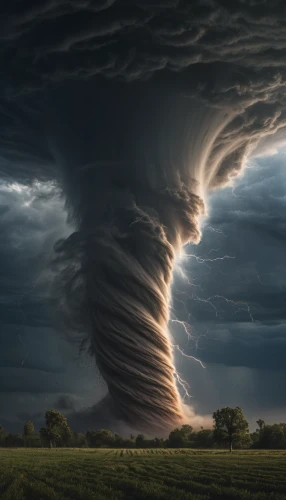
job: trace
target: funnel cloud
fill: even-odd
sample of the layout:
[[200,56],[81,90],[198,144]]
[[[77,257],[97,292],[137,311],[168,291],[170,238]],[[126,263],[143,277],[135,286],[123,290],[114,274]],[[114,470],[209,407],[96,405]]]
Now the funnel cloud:
[[[52,294],[60,315],[59,321],[66,334],[92,355],[108,387],[109,394],[98,409],[135,428],[152,430],[172,428],[185,420],[186,414],[179,392],[168,325],[174,261],[185,244],[200,242],[200,218],[207,213],[207,196],[210,191],[228,185],[242,172],[246,159],[264,147],[280,142],[286,125],[285,96],[286,15],[283,1],[266,2],[237,0],[233,2],[204,0],[191,2],[182,0],[132,1],[109,0],[79,2],[74,0],[48,1],[40,2],[12,3],[2,8],[1,45],[2,77],[1,82],[0,175],[3,180],[27,184],[56,181],[63,191],[69,216],[75,227],[73,234],[56,242],[54,264],[58,270]],[[97,406],[90,411],[96,422]]]

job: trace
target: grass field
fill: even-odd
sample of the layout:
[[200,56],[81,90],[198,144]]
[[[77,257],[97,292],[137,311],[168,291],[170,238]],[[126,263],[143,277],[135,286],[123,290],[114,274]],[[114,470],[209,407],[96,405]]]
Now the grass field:
[[279,500],[286,499],[286,451],[277,452],[235,451],[231,456],[227,452],[216,451],[155,449],[140,450],[79,449],[0,449],[0,500],[30,500],[53,499],[86,500],[95,499],[99,500],[132,499],[188,499],[199,500],[216,499]]

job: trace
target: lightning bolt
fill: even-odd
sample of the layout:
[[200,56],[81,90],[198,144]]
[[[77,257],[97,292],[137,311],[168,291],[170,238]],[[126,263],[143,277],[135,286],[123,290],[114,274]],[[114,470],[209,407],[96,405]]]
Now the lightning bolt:
[[173,343],[172,347],[178,350],[182,356],[187,357],[185,358],[191,359],[197,362],[201,365],[201,367],[205,369],[206,368],[200,359],[197,358],[193,356],[187,354],[183,352],[179,346],[180,345],[174,345]]
[[227,237],[224,232],[220,229],[215,228],[211,226],[208,226],[203,229],[208,230],[214,233],[220,234],[224,236],[225,238]]
[[172,323],[174,323],[178,324],[183,327],[183,329],[186,334],[188,343],[189,343],[190,340],[194,340],[194,338],[190,331],[188,330],[191,328],[189,324],[187,322],[179,320],[176,318],[174,319],[172,319],[168,320]]
[[[219,299],[223,300],[227,303],[235,305],[244,306],[235,311],[235,314],[240,311],[247,311],[253,323],[254,319],[251,312],[250,307],[245,301],[235,301],[224,296],[216,294],[207,298],[202,298],[195,294],[189,295],[188,293],[188,298],[201,302],[209,304],[213,308],[215,312],[216,317],[218,317],[218,312],[217,308],[213,302],[214,299]],[[195,254],[191,254],[183,253],[181,258],[191,258],[195,259],[198,264],[205,264],[210,270],[211,268],[207,263],[225,260],[230,259],[235,259],[234,256],[225,255],[221,257],[209,258],[210,257],[205,258],[198,256]],[[182,270],[181,274],[184,279],[189,285],[194,286],[194,284],[190,282],[184,270]],[[215,249],[210,250],[214,251]]]
[[235,190],[237,188],[233,187],[232,188],[232,192],[233,196],[235,196],[237,198],[245,198],[245,196],[241,195],[236,195]]
[[254,319],[250,309],[250,307],[248,303],[244,301],[235,301],[224,296],[216,294],[207,298],[197,297],[199,296],[192,294],[194,295],[189,295],[189,298],[196,301],[205,303],[211,306],[212,308],[215,312],[215,317],[219,317],[218,311],[217,308],[213,302],[214,299],[219,299],[223,300],[227,303],[235,305],[241,305],[245,307],[241,307],[235,311],[235,315],[236,314],[241,311],[246,311],[249,315],[250,318],[253,323]]
[[134,221],[130,223],[129,227],[131,227],[131,226],[144,220],[144,216],[140,216],[142,217],[137,217]]
[[37,285],[37,284],[42,276],[44,271],[42,271],[36,280],[33,281],[31,285],[26,292],[23,293],[20,298],[17,302],[18,307],[24,299],[26,297],[34,290]]
[[261,285],[266,286],[266,284],[262,282],[259,274],[257,273],[254,275],[256,276],[258,280]]
[[[190,340],[195,342],[196,347],[198,350],[198,344],[199,338],[193,336],[190,330],[190,326],[187,322],[176,319],[170,319],[170,322],[180,325],[185,333],[187,337],[187,343],[188,345]],[[183,399],[184,403],[187,397],[188,399],[192,397],[189,392],[190,387],[188,383],[182,377],[176,369],[174,375],[178,384],[183,390]],[[205,369],[205,367],[200,359],[196,357],[191,355],[187,355],[181,348],[178,344],[171,344],[173,349],[176,349],[182,356],[199,363],[201,367]]]
[[[228,298],[222,295],[216,294],[206,298],[200,297],[194,293],[190,295],[186,292],[175,289],[177,294],[182,294],[186,293],[191,300],[194,300],[208,304],[214,310],[216,318],[218,315],[218,310],[214,302],[216,300],[222,300],[229,304],[239,306],[235,312],[235,314],[241,311],[246,311],[253,323],[254,319],[248,303],[244,301],[236,301]],[[194,254],[188,254],[183,252],[181,256],[181,260],[194,258],[197,264],[206,264],[209,269],[211,269],[208,263],[230,259],[234,259],[234,256],[225,255],[221,257],[213,257],[215,258],[208,257],[204,258]],[[191,327],[186,321],[182,321],[175,317],[170,319],[170,323],[174,323],[181,326],[187,338],[187,346],[191,340],[194,342],[197,349],[199,348],[198,343],[200,337],[194,337],[191,332]],[[190,398],[189,389],[189,385],[176,370],[174,374],[178,384],[180,385],[184,393],[184,401],[186,397]],[[202,368],[207,369],[200,359],[194,356],[186,354],[178,344],[172,344],[173,350],[177,350],[180,354],[182,356],[195,361],[199,363]],[[201,287],[190,281],[185,270],[180,267],[180,274],[185,282],[191,287]],[[189,318],[192,315],[187,311],[186,306],[184,301],[181,301],[175,297],[175,300],[177,300],[183,304]],[[209,225],[209,230],[222,234],[221,230],[216,230]],[[217,249],[211,249],[207,255],[209,255],[213,252],[217,252],[219,248]]]
[[184,394],[183,399],[185,403],[185,399],[187,398],[189,399],[192,397],[189,393],[188,391],[190,388],[189,384],[183,379],[177,371],[176,372],[175,370],[174,375],[178,383],[182,388],[184,392]]
[[229,259],[235,259],[235,257],[233,256],[226,255],[222,257],[210,258],[203,258],[198,256],[194,254],[184,254],[185,257],[194,258],[198,264],[206,264],[208,268],[209,266],[205,263],[210,262],[214,262]]
[[220,250],[220,248],[216,249],[211,249],[208,253],[207,255],[211,254],[212,252],[216,252]]

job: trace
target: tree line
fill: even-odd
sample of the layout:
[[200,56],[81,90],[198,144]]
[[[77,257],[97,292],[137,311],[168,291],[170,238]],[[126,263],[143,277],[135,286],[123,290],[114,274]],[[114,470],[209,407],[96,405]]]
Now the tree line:
[[257,449],[286,449],[286,423],[267,425],[264,420],[258,419],[256,432],[250,433],[248,423],[241,408],[226,407],[213,412],[213,428],[195,431],[192,426],[186,424],[171,431],[167,439],[157,437],[150,439],[142,434],[136,436],[131,434],[129,438],[125,438],[107,429],[103,429],[95,431],[89,430],[85,433],[73,432],[68,424],[67,418],[57,410],[48,410],[45,414],[45,421],[46,425],[36,433],[33,422],[29,421],[24,424],[23,434],[6,433],[4,428],[0,425],[0,447],[31,447],[35,448],[42,447],[67,447],[82,448],[86,447],[95,448],[105,447],[118,448],[227,448],[230,452],[234,449],[252,448]]

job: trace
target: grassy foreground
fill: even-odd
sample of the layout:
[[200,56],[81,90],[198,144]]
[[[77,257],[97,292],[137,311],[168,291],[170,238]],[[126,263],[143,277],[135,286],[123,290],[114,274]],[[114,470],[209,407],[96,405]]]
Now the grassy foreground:
[[0,500],[16,500],[67,499],[71,500],[160,499],[188,499],[199,500],[216,499],[279,500],[286,499],[286,451],[259,452],[255,451],[236,451],[231,455],[223,451],[179,450],[163,449],[131,450],[89,449],[0,449]]

